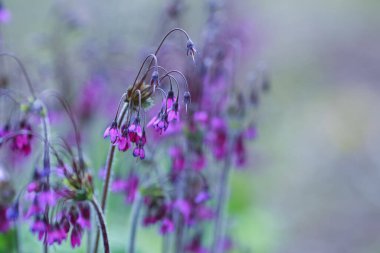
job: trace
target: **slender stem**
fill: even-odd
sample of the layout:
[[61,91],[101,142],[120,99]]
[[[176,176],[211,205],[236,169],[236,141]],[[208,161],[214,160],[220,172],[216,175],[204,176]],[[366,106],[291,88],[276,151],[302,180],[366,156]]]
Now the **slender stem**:
[[135,245],[137,233],[138,223],[140,213],[142,205],[143,202],[139,193],[138,192],[135,200],[133,204],[132,210],[130,218],[130,223],[131,231],[130,229],[128,248],[127,253],[135,253]]
[[110,250],[108,236],[107,230],[104,217],[101,208],[95,198],[94,198],[90,201],[94,207],[97,214],[98,220],[102,234],[103,239],[104,251],[106,253],[110,253]]
[[224,222],[226,218],[226,207],[229,190],[229,178],[231,167],[231,160],[230,156],[227,156],[225,162],[221,175],[218,193],[217,205],[216,209],[215,218],[214,229],[213,242],[212,246],[211,253],[223,253],[223,247],[222,243],[225,236],[225,231]]
[[12,54],[3,52],[1,54],[0,52],[0,57],[2,56],[6,56],[11,58],[15,60],[19,66],[25,78],[26,78],[27,84],[29,88],[31,94],[34,100],[36,100],[36,95],[32,85],[32,83],[26,70],[23,64],[19,58]]
[[[162,38],[161,42],[156,50],[154,54],[157,55],[159,51],[163,44],[170,34],[171,34],[176,31],[180,31],[180,32],[184,33],[187,38],[187,39],[191,39],[190,38],[186,31],[180,28],[175,28],[173,29],[167,33],[163,39]],[[149,69],[151,65],[152,64],[150,64]]]
[[[111,144],[110,145],[110,146],[107,157],[106,164],[106,175],[103,187],[101,202],[101,208],[104,214],[106,205],[108,194],[109,186],[111,175],[112,166],[115,152],[115,146]],[[122,124],[121,123],[123,119],[128,108],[128,104],[124,104],[120,115],[118,121],[118,126]],[[93,253],[97,253],[100,235],[100,232],[98,228],[96,234],[94,248]]]
[[[163,44],[166,40],[173,32],[178,31],[182,32],[186,36],[189,41],[190,37],[186,31],[180,28],[175,28],[171,30],[164,36],[164,37],[161,41],[154,54],[156,57]],[[153,61],[153,59],[152,59],[149,64],[148,69],[150,69],[152,65]],[[143,80],[145,80],[146,76],[144,76]]]

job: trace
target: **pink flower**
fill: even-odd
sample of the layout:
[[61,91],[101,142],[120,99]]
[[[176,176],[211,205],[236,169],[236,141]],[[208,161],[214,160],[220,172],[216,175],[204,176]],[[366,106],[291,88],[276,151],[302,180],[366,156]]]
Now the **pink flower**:
[[125,152],[126,151],[130,148],[130,142],[128,136],[128,131],[125,126],[125,129],[122,130],[122,134],[118,139],[118,147],[119,151]]
[[7,208],[0,206],[0,233],[4,233],[8,231],[10,227],[10,222],[8,221],[6,211],[7,213]]
[[114,121],[105,131],[103,137],[105,138],[110,137],[110,140],[112,144],[115,144],[119,137],[119,131],[117,127],[117,123]]
[[141,126],[140,123],[140,119],[139,117],[135,117],[137,118],[133,121],[135,122],[129,126],[128,129],[129,140],[134,143],[137,143],[142,136],[143,135],[143,131]]
[[160,229],[160,233],[163,235],[170,233],[174,231],[174,225],[172,221],[168,218],[166,218],[162,221]]
[[75,225],[72,230],[71,235],[71,244],[72,248],[79,247],[81,243],[82,233],[82,227],[81,229],[80,225]]

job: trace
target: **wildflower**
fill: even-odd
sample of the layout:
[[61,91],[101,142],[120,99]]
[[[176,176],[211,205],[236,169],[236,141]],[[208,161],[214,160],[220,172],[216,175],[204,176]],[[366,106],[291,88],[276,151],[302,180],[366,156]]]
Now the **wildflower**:
[[211,131],[208,136],[208,139],[211,145],[212,150],[215,157],[219,160],[223,159],[227,153],[227,127],[225,122],[222,118],[218,117],[216,117],[212,119],[211,124]]
[[233,150],[236,158],[236,164],[239,166],[241,166],[245,164],[246,160],[246,155],[247,157],[244,141],[244,136],[243,134],[239,134],[236,138],[233,146]]
[[140,124],[140,120],[139,116],[137,116],[134,121],[128,128],[128,130],[129,140],[134,143],[137,143],[142,136],[143,134],[142,128]]
[[73,228],[71,233],[71,237],[70,239],[72,248],[79,247],[81,243],[82,233],[82,229],[80,225],[76,224]]
[[163,235],[170,233],[174,231],[174,224],[171,219],[167,218],[165,218],[162,222],[160,229],[160,233]]
[[105,138],[110,137],[110,140],[112,144],[115,144],[119,137],[119,132],[118,130],[116,121],[114,121],[105,131],[103,137]]
[[128,128],[125,126],[123,126],[122,129],[122,133],[119,137],[117,141],[118,143],[118,147],[119,151],[125,152],[126,151],[130,148],[130,142],[128,132]]
[[153,88],[153,92],[155,91],[156,87],[160,86],[159,85],[159,74],[157,70],[155,70],[152,72],[150,84]]
[[7,208],[5,206],[1,206],[0,204],[0,233],[4,233],[8,231],[10,227],[10,223],[7,217]]
[[184,101],[186,109],[186,111],[187,113],[188,105],[191,101],[191,96],[189,91],[186,91],[184,94]]
[[191,39],[188,39],[187,44],[187,54],[189,57],[189,54],[192,58],[195,63],[195,58],[196,50],[194,44]]
[[163,106],[157,116],[153,117],[151,120],[148,124],[148,126],[154,125],[153,126],[157,133],[161,134],[166,131],[169,125],[168,116],[167,112]]
[[[21,152],[23,154],[26,156],[30,154],[31,152],[31,146],[32,134],[29,133],[20,133],[13,138],[12,150]],[[24,129],[24,131],[28,131],[30,132],[32,130],[31,125],[24,120],[22,120],[19,125],[19,130],[22,132]]]
[[145,130],[143,130],[141,138],[139,138],[136,144],[136,146],[133,151],[133,155],[134,157],[138,157],[142,160],[145,159],[145,153],[144,146],[146,143],[146,137]]
[[139,182],[139,178],[133,173],[131,173],[126,180],[121,179],[117,179],[113,182],[112,186],[112,190],[115,192],[120,192],[125,194],[125,198],[126,202],[130,204],[133,203],[134,199],[135,199],[138,188]]
[[202,238],[201,234],[197,233],[190,242],[185,248],[185,252],[194,253],[208,253],[208,251],[206,248],[202,247]]

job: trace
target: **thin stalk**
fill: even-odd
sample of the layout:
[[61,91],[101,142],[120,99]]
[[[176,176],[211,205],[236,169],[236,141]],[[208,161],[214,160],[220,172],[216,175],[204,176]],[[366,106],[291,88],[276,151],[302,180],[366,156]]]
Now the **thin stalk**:
[[227,156],[224,166],[222,170],[219,185],[217,204],[215,215],[214,231],[212,248],[211,253],[223,253],[223,240],[225,236],[225,222],[227,214],[226,213],[227,202],[229,191],[229,179],[231,167],[231,160],[230,156]]
[[98,220],[100,227],[100,229],[102,233],[104,250],[105,253],[110,253],[110,250],[108,236],[107,230],[104,217],[101,208],[95,198],[94,198],[90,201],[94,207],[97,214]]
[[131,229],[129,235],[129,240],[127,250],[128,248],[127,253],[134,253],[135,251],[135,245],[137,233],[138,225],[139,218],[142,205],[143,202],[139,193],[137,193],[137,195],[132,207],[132,210],[130,218],[130,225]]
[[[115,149],[116,147],[112,144],[110,144],[110,146],[107,157],[106,164],[106,175],[103,187],[101,202],[101,209],[105,214],[105,210],[108,194],[109,186],[111,175],[112,166],[115,153]],[[120,115],[118,121],[118,126],[122,124],[121,123],[126,113],[128,108],[128,104],[124,104]],[[100,235],[100,232],[98,228],[96,234],[94,248],[93,253],[97,253]]]
[[15,60],[19,66],[27,82],[28,87],[33,98],[33,100],[36,100],[36,94],[33,88],[32,83],[26,70],[23,64],[19,58],[12,54],[3,52],[1,54],[0,52],[0,57],[2,56],[6,56],[11,58]]

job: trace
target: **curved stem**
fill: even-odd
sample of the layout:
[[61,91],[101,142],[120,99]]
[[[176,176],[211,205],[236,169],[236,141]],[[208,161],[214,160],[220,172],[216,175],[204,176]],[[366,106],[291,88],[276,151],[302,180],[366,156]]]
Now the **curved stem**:
[[6,56],[11,58],[15,60],[19,66],[20,68],[23,73],[24,77],[26,78],[27,84],[29,88],[31,94],[34,100],[37,98],[35,92],[33,88],[32,83],[23,64],[19,58],[12,54],[3,52],[1,54],[0,52],[0,57],[2,56]]
[[84,169],[85,167],[82,149],[81,146],[81,140],[79,131],[75,120],[74,115],[69,104],[68,103],[64,98],[57,93],[52,91],[50,91],[51,95],[57,99],[61,104],[69,118],[71,122],[74,129],[76,145],[77,145],[78,154],[79,166],[81,170],[81,173],[84,173]]
[[[164,36],[164,37],[161,41],[154,54],[156,57],[163,44],[166,40],[173,32],[178,31],[182,32],[186,36],[189,41],[190,37],[185,30],[184,30],[180,28],[175,28],[171,30]],[[151,60],[149,65],[148,68],[149,69],[151,68],[152,64],[152,60]],[[145,80],[146,76],[145,76],[143,80]]]
[[171,34],[176,31],[180,31],[180,32],[184,33],[188,40],[189,38],[190,40],[190,37],[185,30],[184,30],[180,28],[175,28],[171,30],[164,36],[164,37],[161,41],[161,42],[156,50],[154,54],[157,55],[160,49],[165,41],[169,36]]
[[103,239],[104,251],[106,253],[110,253],[110,250],[108,236],[107,229],[105,223],[105,219],[103,215],[101,208],[95,198],[94,198],[91,200],[90,201],[94,207],[97,214],[98,220],[101,230]]
[[[150,68],[153,61],[153,60],[155,61],[155,65],[158,66],[158,64],[156,54],[151,54],[147,56],[144,60],[133,83],[131,91],[132,89],[133,91],[133,87],[134,88],[140,74],[146,62],[149,58],[154,58],[151,61],[149,66],[148,69]],[[145,80],[145,75],[144,78]]]

